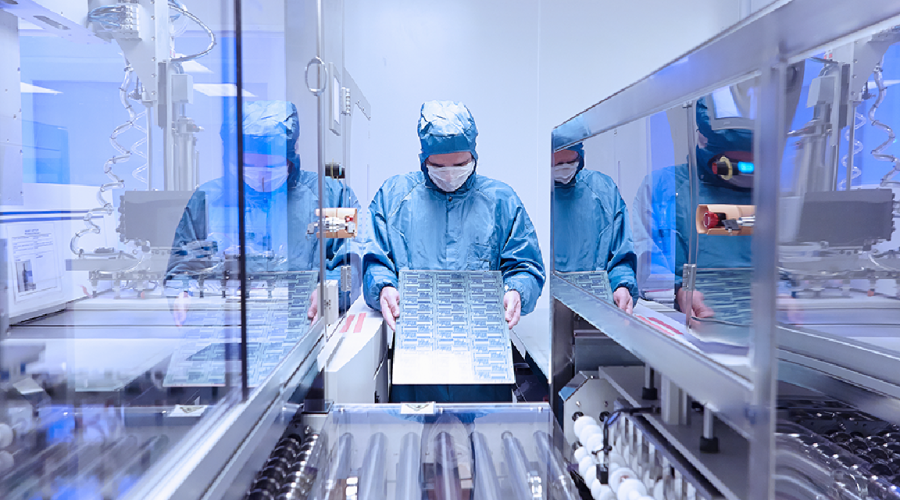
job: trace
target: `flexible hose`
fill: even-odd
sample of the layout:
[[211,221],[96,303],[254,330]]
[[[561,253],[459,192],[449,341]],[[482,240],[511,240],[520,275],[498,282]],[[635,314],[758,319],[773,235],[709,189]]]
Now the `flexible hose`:
[[170,60],[174,63],[186,62],[203,56],[209,53],[216,45],[216,37],[214,32],[196,16],[172,2],[169,3],[169,8],[183,15],[193,21],[204,30],[210,39],[210,43],[206,49],[198,53],[191,55],[173,58]]
[[868,115],[869,119],[873,126],[884,130],[888,137],[885,141],[870,152],[876,160],[883,161],[889,161],[893,163],[893,168],[881,179],[881,187],[887,185],[890,180],[900,169],[900,159],[892,155],[883,153],[888,146],[894,143],[896,136],[892,129],[887,125],[879,121],[875,118],[875,114],[879,106],[883,103],[886,93],[886,86],[883,79],[883,72],[881,62],[875,67],[874,74],[874,79],[878,90],[878,94],[874,103],[870,109]]
[[[147,150],[147,145],[149,141],[149,132],[147,128],[141,125],[141,121],[146,121],[147,113],[147,108],[137,114],[133,123],[133,128],[142,134],[142,137],[131,145],[130,149],[133,154],[143,160],[142,164],[132,171],[132,177],[144,184],[148,183],[148,179],[144,173],[148,171],[149,167],[148,157],[149,151],[143,151],[141,149],[142,145]],[[128,97],[133,100],[139,101],[143,93],[143,86],[138,78],[135,84],[133,91]],[[148,184],[147,188],[151,188]]]
[[[847,169],[849,157],[853,155],[854,157],[864,149],[862,141],[855,139],[852,145],[852,151],[843,157],[842,164]],[[866,117],[857,111],[854,110],[854,130],[857,130],[864,126],[867,122]],[[854,164],[851,173],[851,181],[861,175],[861,170]],[[839,189],[846,189],[846,179],[842,179],[839,184]],[[850,129],[848,128],[844,135],[846,140],[850,142]]]
[[127,93],[131,80],[133,69],[129,64],[125,69],[125,76],[119,90],[120,101],[130,116],[128,121],[116,127],[110,137],[110,143],[118,153],[107,161],[104,166],[104,172],[111,181],[101,185],[97,193],[97,201],[100,206],[88,210],[83,219],[85,227],[74,235],[70,243],[70,248],[73,253],[80,256],[84,255],[84,250],[80,248],[78,242],[82,236],[88,233],[100,234],[101,230],[92,220],[95,214],[110,216],[113,212],[113,203],[104,199],[104,192],[124,187],[124,180],[113,172],[113,166],[129,159],[132,153],[116,141],[118,136],[134,127],[137,116],[128,100]]

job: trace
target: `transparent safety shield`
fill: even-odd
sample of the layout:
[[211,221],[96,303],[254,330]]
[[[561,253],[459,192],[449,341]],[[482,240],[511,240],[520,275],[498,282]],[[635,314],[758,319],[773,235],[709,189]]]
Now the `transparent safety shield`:
[[686,334],[694,345],[706,352],[736,356],[746,356],[752,344],[750,327],[752,322],[751,285],[753,281],[752,236],[755,217],[753,190],[757,174],[753,156],[758,86],[754,79],[720,88],[693,101],[685,112],[694,132],[686,137],[690,162],[676,176],[675,260],[676,308],[688,317]]
[[[19,197],[3,197],[0,231],[4,252],[4,328],[0,335],[0,360],[4,398],[0,413],[0,432],[11,430],[9,443],[0,440],[0,498],[71,495],[81,498],[122,497],[155,467],[167,466],[183,445],[208,435],[243,398],[264,386],[285,360],[306,348],[315,313],[310,307],[321,279],[320,236],[312,227],[320,207],[317,100],[306,88],[298,100],[288,90],[284,2],[265,2],[243,10],[243,36],[236,29],[234,2],[142,1],[125,3],[93,2],[68,6],[48,24],[20,3],[0,6],[3,44],[2,74],[21,73],[12,99],[19,101],[12,133],[4,120],[0,136],[17,133],[22,151],[4,169],[20,169]],[[314,34],[293,46],[315,56],[316,17],[296,31]],[[242,46],[243,61],[238,65],[237,46]]]
[[[595,136],[553,153],[553,244],[555,271],[566,280],[598,297],[611,302],[616,289],[623,288],[634,296],[671,305],[674,297],[675,222],[676,184],[680,172],[687,169],[686,149],[682,147],[676,152],[674,134],[683,134],[687,125],[678,113],[661,112]],[[676,162],[681,153],[681,163]]]
[[[846,44],[829,47],[793,64],[795,82],[784,90],[787,109],[786,145],[781,166],[779,254],[778,322],[792,334],[789,340],[799,335],[847,346],[839,363],[880,379],[892,377],[886,361],[900,355],[897,333],[900,322],[900,251],[896,234],[898,173],[900,169],[900,158],[893,143],[900,120],[894,83],[900,74],[900,30],[888,29],[864,34]],[[886,359],[876,362],[856,355],[865,352],[881,353]],[[830,353],[822,352],[815,357],[831,358]]]

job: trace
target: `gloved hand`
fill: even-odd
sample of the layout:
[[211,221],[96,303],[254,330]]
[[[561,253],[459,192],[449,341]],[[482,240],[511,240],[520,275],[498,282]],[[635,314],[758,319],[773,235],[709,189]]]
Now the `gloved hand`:
[[173,308],[172,310],[175,323],[179,327],[183,325],[186,319],[190,306],[191,299],[189,293],[183,290],[175,299],[173,303]]
[[310,304],[307,312],[307,316],[311,323],[315,323],[318,318],[318,308],[319,304],[318,297],[318,291],[320,287],[316,286],[311,295],[310,300]]
[[633,314],[633,300],[630,292],[627,287],[618,287],[613,294],[614,304],[628,314]]
[[505,313],[505,318],[508,323],[510,328],[514,327],[519,322],[521,314],[521,298],[519,292],[515,290],[510,290],[505,293],[503,302]]
[[399,302],[400,298],[399,293],[396,288],[389,286],[382,287],[380,294],[380,303],[382,315],[385,321],[392,330],[396,330],[396,319],[400,314]]
[[688,300],[689,298],[688,291],[682,288],[677,291],[676,298],[681,311],[687,315],[699,318],[706,318],[714,316],[714,311],[704,303],[704,296],[702,292],[694,290],[691,302],[691,310],[688,312]]

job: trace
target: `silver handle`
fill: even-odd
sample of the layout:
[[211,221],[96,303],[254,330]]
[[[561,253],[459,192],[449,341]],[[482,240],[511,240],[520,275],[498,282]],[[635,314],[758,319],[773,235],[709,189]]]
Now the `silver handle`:
[[310,92],[315,96],[319,96],[327,87],[327,78],[325,78],[325,82],[321,88],[317,88],[310,86],[308,80],[309,70],[312,65],[316,64],[324,67],[325,64],[323,60],[317,56],[308,62],[305,71],[305,78],[307,86]]

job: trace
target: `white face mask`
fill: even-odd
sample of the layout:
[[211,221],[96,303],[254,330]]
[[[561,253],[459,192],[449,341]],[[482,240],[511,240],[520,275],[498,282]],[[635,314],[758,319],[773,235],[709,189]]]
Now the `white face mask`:
[[575,162],[559,164],[553,167],[553,177],[555,181],[564,184],[568,184],[573,179],[577,172],[578,168],[578,161]]
[[437,167],[426,164],[428,170],[429,176],[439,189],[445,192],[450,193],[455,191],[461,187],[473,172],[475,167],[475,161],[473,160],[466,164],[459,166],[451,166]]
[[254,190],[260,192],[271,192],[283,185],[286,181],[288,177],[288,166],[285,165],[277,167],[244,166],[244,180],[247,185]]

